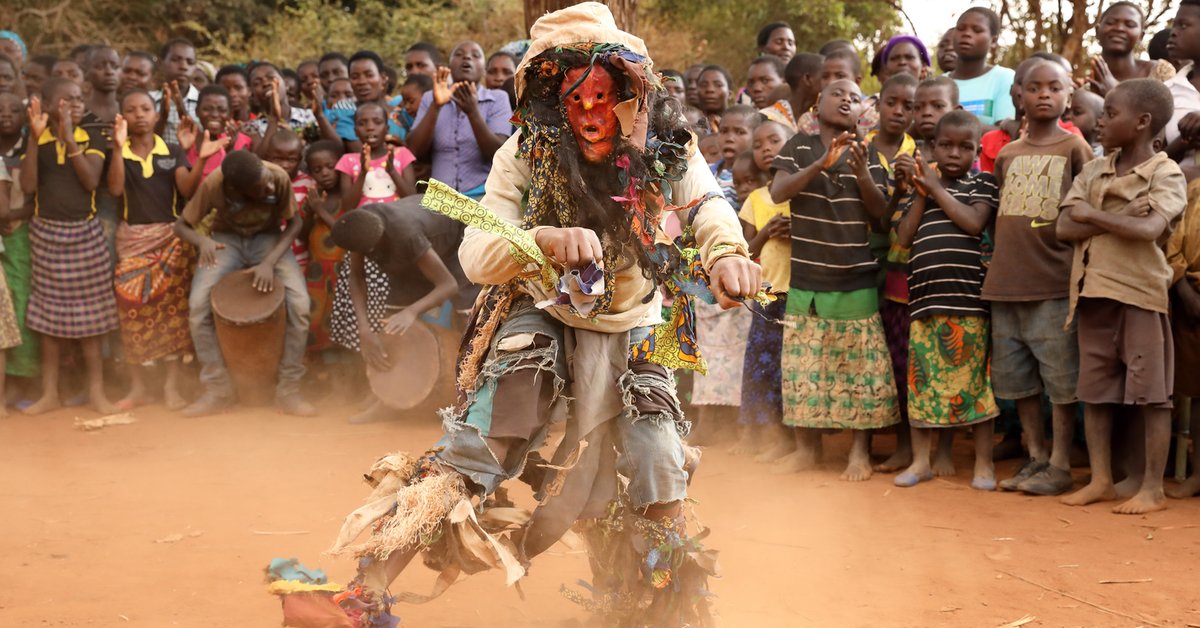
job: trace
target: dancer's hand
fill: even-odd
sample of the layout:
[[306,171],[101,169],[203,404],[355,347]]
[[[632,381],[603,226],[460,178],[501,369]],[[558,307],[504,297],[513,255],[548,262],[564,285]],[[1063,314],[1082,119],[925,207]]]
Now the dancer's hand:
[[593,230],[579,227],[569,228],[547,228],[536,231],[535,241],[541,250],[555,262],[569,268],[583,268],[593,261],[599,266],[603,266],[603,250],[598,236]]
[[759,265],[744,257],[731,255],[719,259],[713,264],[709,275],[710,287],[720,306],[725,310],[741,305],[740,299],[753,296],[761,290],[762,282],[762,270]]

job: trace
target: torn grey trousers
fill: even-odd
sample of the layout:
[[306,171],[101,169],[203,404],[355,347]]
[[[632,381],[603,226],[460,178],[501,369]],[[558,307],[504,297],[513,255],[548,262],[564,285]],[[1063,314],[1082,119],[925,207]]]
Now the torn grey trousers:
[[[683,420],[671,373],[659,365],[630,360],[630,346],[643,339],[653,328],[646,327],[619,334],[606,334],[568,327],[532,305],[531,299],[519,299],[498,329],[464,410],[443,413],[444,436],[439,442],[438,459],[468,477],[487,495],[504,481],[521,475],[529,453],[545,444],[551,424],[568,420],[565,439],[553,461],[558,466],[569,459],[575,462],[565,474],[593,474],[595,478],[568,478],[564,485],[575,484],[580,515],[599,516],[605,491],[616,497],[617,473],[628,482],[624,489],[628,502],[635,508],[685,499],[688,479],[682,439],[689,425]],[[615,455],[615,465],[604,461]],[[538,498],[545,498],[543,486]]]

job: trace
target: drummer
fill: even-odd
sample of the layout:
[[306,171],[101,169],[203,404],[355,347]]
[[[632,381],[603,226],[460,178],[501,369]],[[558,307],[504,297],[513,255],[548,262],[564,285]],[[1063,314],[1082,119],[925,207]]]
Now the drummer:
[[[333,243],[349,252],[350,274],[350,293],[354,308],[362,355],[369,368],[382,371],[390,370],[392,366],[380,334],[403,334],[417,319],[420,314],[438,306],[469,285],[457,258],[457,252],[464,231],[461,224],[431,212],[420,206],[421,195],[413,195],[394,201],[369,205],[349,212],[334,224],[332,232]],[[379,321],[372,321],[368,313],[364,264],[365,259],[375,262],[387,277],[390,289],[387,304],[394,312]],[[394,413],[377,400],[371,408],[349,419],[354,424],[394,418]]]
[[[253,272],[253,287],[262,292],[281,289],[286,291],[287,325],[276,390],[276,406],[284,413],[300,416],[315,416],[316,409],[301,397],[299,390],[305,367],[303,361],[308,332],[310,304],[304,277],[290,247],[303,225],[291,189],[291,179],[281,167],[263,161],[252,152],[240,150],[227,155],[220,167],[205,179],[176,222],[176,234],[198,248],[199,260],[189,300],[189,323],[196,354],[202,366],[201,377],[205,390],[202,396],[182,411],[185,416],[195,417],[217,413],[234,405],[234,388],[216,337],[210,299],[211,291],[225,275],[248,268]],[[215,212],[211,236],[200,235],[195,229],[210,212]],[[285,222],[287,227],[281,232],[279,226]]]

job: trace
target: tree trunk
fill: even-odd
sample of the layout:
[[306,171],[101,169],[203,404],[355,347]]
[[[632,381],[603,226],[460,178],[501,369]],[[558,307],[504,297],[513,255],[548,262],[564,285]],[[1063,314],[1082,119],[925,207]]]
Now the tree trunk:
[[[1098,15],[1095,22],[1089,16],[1087,0],[1072,0],[1073,7],[1069,30],[1066,37],[1062,42],[1060,54],[1069,60],[1078,71],[1082,64],[1085,51],[1083,45],[1084,35],[1093,28],[1098,21]],[[1097,7],[1097,11],[1101,11],[1101,7]]]
[[[630,33],[636,33],[636,11],[638,0],[602,0],[610,9],[619,28]],[[538,18],[547,13],[577,4],[582,0],[524,0],[524,10],[526,27],[527,31]]]

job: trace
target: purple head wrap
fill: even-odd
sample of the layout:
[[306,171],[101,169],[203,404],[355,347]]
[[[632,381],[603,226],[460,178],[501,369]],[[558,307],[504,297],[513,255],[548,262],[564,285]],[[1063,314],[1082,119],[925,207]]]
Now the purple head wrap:
[[902,43],[911,43],[917,50],[920,59],[923,65],[927,67],[931,66],[931,60],[927,49],[920,39],[911,35],[898,35],[890,38],[883,49],[881,56],[881,63],[886,65],[891,52],[894,47]]

